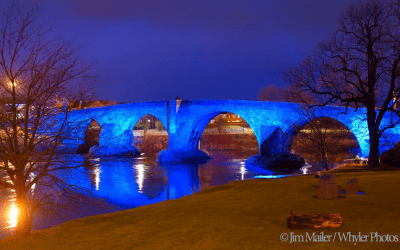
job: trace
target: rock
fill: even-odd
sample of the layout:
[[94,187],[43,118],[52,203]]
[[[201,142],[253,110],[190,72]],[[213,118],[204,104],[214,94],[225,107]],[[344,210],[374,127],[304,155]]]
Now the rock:
[[333,175],[332,175],[325,174],[321,176],[318,180],[318,186],[320,187],[330,184],[335,184],[335,179]]
[[348,182],[347,181],[346,194],[358,194],[358,180],[355,178],[353,179]]
[[336,184],[335,183],[335,179],[333,175],[329,175],[325,174],[318,179],[318,184],[319,188],[318,193],[318,198],[327,199],[333,199],[338,197],[338,188]]
[[300,229],[323,228],[336,228],[340,226],[342,222],[342,218],[340,214],[341,213],[331,213],[311,215],[297,215],[293,212],[290,211],[289,214],[290,216],[287,220],[287,224],[289,229]]
[[333,199],[338,198],[338,188],[336,184],[329,184],[319,188],[318,193],[318,198],[325,199]]

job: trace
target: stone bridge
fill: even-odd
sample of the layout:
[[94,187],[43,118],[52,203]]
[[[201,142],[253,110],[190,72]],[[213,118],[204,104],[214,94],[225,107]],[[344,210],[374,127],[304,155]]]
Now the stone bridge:
[[[196,151],[199,140],[206,125],[216,116],[223,113],[230,112],[238,115],[246,121],[253,130],[258,142],[260,155],[266,154],[271,148],[278,152],[289,152],[294,137],[310,120],[325,117],[336,119],[345,125],[353,132],[359,143],[362,155],[369,155],[369,148],[367,124],[365,120],[366,109],[350,109],[346,111],[344,107],[332,106],[315,109],[311,116],[303,114],[300,104],[277,102],[243,101],[237,100],[169,100],[162,101],[134,103],[73,111],[69,117],[70,124],[79,124],[64,142],[65,146],[76,151],[77,147],[84,143],[85,133],[91,121],[95,120],[101,125],[101,132],[99,136],[99,148],[107,149],[111,152],[120,152],[133,150],[133,136],[132,131],[137,122],[144,116],[148,114],[155,116],[162,122],[169,135],[169,146],[168,151]],[[400,139],[400,129],[396,128],[387,132],[381,150],[388,148]]]

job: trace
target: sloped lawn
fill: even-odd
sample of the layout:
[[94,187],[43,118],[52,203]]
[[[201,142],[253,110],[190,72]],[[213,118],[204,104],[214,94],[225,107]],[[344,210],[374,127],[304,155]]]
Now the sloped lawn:
[[[0,241],[0,249],[113,249],[274,249],[399,249],[400,242],[384,243],[371,242],[371,232],[376,232],[380,235],[400,235],[399,215],[400,207],[400,171],[375,171],[373,172],[335,172],[336,183],[344,189],[347,182],[353,178],[358,178],[360,190],[364,191],[366,195],[351,195],[341,194],[344,198],[325,200],[314,198],[317,194],[317,180],[313,175],[274,179],[259,179],[233,182],[206,190],[177,200],[167,201],[120,212],[74,220],[46,230],[36,231],[26,238],[10,238]],[[343,220],[342,226],[335,229],[289,230],[285,224],[290,210],[300,214],[341,213]],[[368,243],[340,242],[337,236],[334,242],[282,242],[279,237],[283,233],[301,235],[306,239],[306,231],[310,236],[314,231],[316,235],[333,235],[337,232],[368,235]]]

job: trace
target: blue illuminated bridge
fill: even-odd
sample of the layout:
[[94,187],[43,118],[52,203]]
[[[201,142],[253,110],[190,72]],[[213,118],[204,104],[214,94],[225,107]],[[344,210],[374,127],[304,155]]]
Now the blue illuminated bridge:
[[[144,116],[149,114],[159,119],[167,130],[169,137],[168,153],[189,154],[197,152],[198,143],[204,129],[211,119],[220,114],[230,112],[238,115],[246,121],[254,132],[258,142],[260,155],[264,155],[266,151],[272,149],[277,152],[289,152],[294,136],[311,120],[302,114],[299,104],[290,103],[230,100],[170,100],[165,101],[143,102],[118,105],[72,111],[68,119],[70,128],[73,128],[63,144],[67,148],[76,151],[79,145],[85,143],[85,135],[90,123],[94,120],[100,124],[101,130],[99,137],[99,154],[108,154],[134,151],[132,130],[138,121]],[[330,106],[316,109],[313,113],[313,119],[328,117],[338,120],[345,125],[353,132],[359,143],[362,155],[369,155],[369,145],[365,109],[348,109],[347,114],[344,107]],[[395,128],[387,131],[383,138],[381,152],[400,140],[400,128]],[[384,122],[388,122],[388,116]]]

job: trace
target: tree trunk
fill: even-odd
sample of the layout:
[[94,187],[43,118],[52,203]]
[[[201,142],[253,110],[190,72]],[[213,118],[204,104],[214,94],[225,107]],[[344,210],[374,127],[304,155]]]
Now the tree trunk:
[[21,236],[25,236],[29,235],[32,227],[32,216],[30,212],[29,205],[29,203],[26,192],[20,192],[16,192],[17,196],[16,199],[18,211],[18,222],[16,232],[15,234]]
[[379,165],[379,136],[375,135],[376,136],[370,136],[370,150],[368,162],[370,168],[377,168]]
[[328,164],[327,153],[326,152],[322,154],[323,163],[323,167],[327,170],[328,170]]
[[370,168],[377,168],[379,165],[379,141],[380,137],[378,131],[379,133],[379,125],[381,124],[376,123],[376,113],[375,106],[371,104],[370,106],[367,106],[367,121],[369,133],[369,138],[370,150],[369,155],[368,164]]

